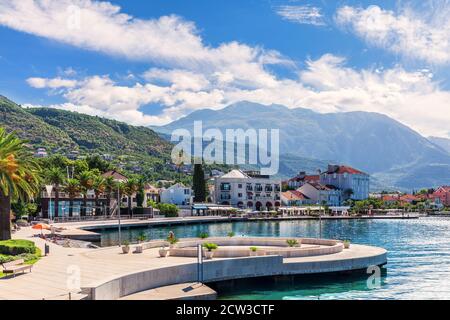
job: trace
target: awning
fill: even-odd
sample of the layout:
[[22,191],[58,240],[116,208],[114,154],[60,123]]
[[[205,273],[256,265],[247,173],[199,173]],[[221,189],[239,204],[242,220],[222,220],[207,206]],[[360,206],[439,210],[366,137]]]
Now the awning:
[[208,207],[204,205],[195,205],[191,208],[194,210],[208,210]]

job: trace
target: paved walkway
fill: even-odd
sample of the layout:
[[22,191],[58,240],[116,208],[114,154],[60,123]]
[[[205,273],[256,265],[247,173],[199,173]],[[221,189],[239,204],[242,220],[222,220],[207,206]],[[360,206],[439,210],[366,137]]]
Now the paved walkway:
[[[50,243],[50,255],[39,260],[33,267],[32,273],[17,276],[13,278],[0,278],[0,299],[17,300],[68,299],[71,292],[73,299],[81,299],[79,287],[86,287],[94,283],[98,283],[132,273],[178,265],[195,263],[197,258],[175,257],[159,258],[159,248],[145,250],[143,254],[122,254],[121,248],[115,247],[96,249],[82,249],[66,248]],[[375,248],[364,246],[352,245],[350,249],[339,253],[322,256],[284,259],[284,263],[292,263],[294,273],[296,268],[295,264],[301,262],[327,261],[354,258],[381,252],[379,248]],[[33,241],[43,250],[45,241],[33,235],[39,232],[30,228],[22,228],[22,230],[15,234],[13,238],[28,239]]]
[[[100,280],[141,270],[195,262],[194,258],[169,257],[164,259],[159,258],[158,249],[145,250],[143,254],[132,254],[124,255],[119,247],[96,249],[80,249],[66,248],[47,242],[50,246],[50,255],[39,260],[33,267],[32,272],[22,275],[18,275],[14,278],[9,277],[0,279],[0,299],[13,300],[18,299],[22,300],[30,299],[34,300],[51,299],[68,299],[69,292],[74,294],[79,292],[79,288]],[[40,249],[44,252],[45,241],[32,236],[38,232],[29,228],[22,228],[22,230],[15,234],[14,238],[33,240]],[[80,296],[73,295],[74,300]]]

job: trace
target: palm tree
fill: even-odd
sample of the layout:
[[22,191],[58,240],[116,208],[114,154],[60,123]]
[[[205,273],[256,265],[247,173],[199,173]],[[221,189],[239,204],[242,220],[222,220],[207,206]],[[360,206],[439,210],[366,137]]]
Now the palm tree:
[[70,203],[69,206],[69,217],[73,217],[73,208],[74,200],[76,197],[80,192],[81,188],[79,180],[75,179],[68,179],[63,187],[64,192],[68,194]]
[[41,185],[40,167],[26,150],[24,146],[25,142],[18,138],[14,132],[9,134],[2,128],[0,128],[0,240],[7,240],[11,239],[11,200],[19,199],[26,200],[32,198],[39,192]]
[[84,171],[80,173],[78,178],[80,182],[81,190],[80,190],[83,196],[83,206],[81,210],[81,216],[86,216],[87,202],[87,195],[89,190],[92,190],[94,181],[94,176],[92,172],[90,171]]
[[92,189],[94,190],[95,198],[95,207],[98,208],[99,206],[98,202],[99,196],[105,192],[106,188],[105,182],[105,178],[102,176],[96,176],[93,181],[93,184]]
[[45,172],[45,175],[46,179],[49,184],[53,185],[53,189],[55,194],[54,207],[54,217],[58,217],[59,215],[59,193],[62,185],[64,184],[65,180],[65,176],[63,172],[58,168],[54,167],[49,169]]
[[[107,214],[110,215],[111,215],[111,195],[117,190],[118,186],[118,184],[115,179],[111,176],[110,176],[105,179],[105,190],[107,201],[107,206],[108,206],[107,210],[108,210]],[[118,198],[118,205],[120,205],[120,202]]]
[[138,190],[139,186],[139,182],[137,179],[133,178],[129,179],[123,184],[123,189],[122,193],[128,197],[128,215],[132,215],[131,207],[132,203],[132,197]]

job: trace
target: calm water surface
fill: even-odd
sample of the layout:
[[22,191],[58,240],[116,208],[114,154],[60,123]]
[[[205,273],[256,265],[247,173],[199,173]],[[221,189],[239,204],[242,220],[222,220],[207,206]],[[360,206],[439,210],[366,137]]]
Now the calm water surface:
[[[349,239],[353,242],[383,247],[388,250],[388,263],[383,274],[380,288],[368,290],[366,283],[367,275],[325,276],[301,277],[288,283],[266,283],[262,281],[251,281],[237,285],[231,290],[227,290],[221,294],[221,299],[387,299],[450,299],[450,218],[422,218],[414,220],[330,220],[322,221],[323,238],[340,239]],[[319,237],[319,221],[281,221],[279,222],[246,222],[147,228],[143,229],[129,229],[122,232],[124,238],[133,241],[143,231],[151,239],[166,238],[168,231],[174,231],[177,237],[195,237],[201,232],[207,232],[212,236],[225,236],[232,231],[238,236]],[[102,246],[117,244],[117,231],[103,231],[102,236]]]

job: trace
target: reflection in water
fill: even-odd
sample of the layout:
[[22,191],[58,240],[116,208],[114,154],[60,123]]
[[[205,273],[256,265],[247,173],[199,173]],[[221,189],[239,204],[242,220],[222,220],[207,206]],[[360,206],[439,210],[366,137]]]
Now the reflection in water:
[[[232,296],[228,292],[222,297],[229,298],[263,299],[262,297],[272,299],[333,299],[450,299],[450,218],[423,218],[414,220],[322,220],[323,238],[340,239],[348,239],[355,243],[368,244],[388,249],[388,260],[387,271],[382,280],[382,285],[380,289],[369,290],[366,285],[367,275],[360,278],[339,277],[335,275],[309,278],[294,282],[294,286],[283,287],[280,283],[271,286],[255,287],[251,285],[239,285],[239,290],[234,287]],[[129,229],[123,231],[123,238],[133,241],[143,230],[150,239],[161,239],[166,237],[169,231],[174,231],[177,237],[195,237],[201,232],[206,232],[213,236],[225,236],[232,231],[238,236],[255,236],[318,237],[320,228],[318,221],[297,221],[263,222],[246,222],[160,227],[141,229]],[[117,244],[117,230],[102,232],[102,246]]]

